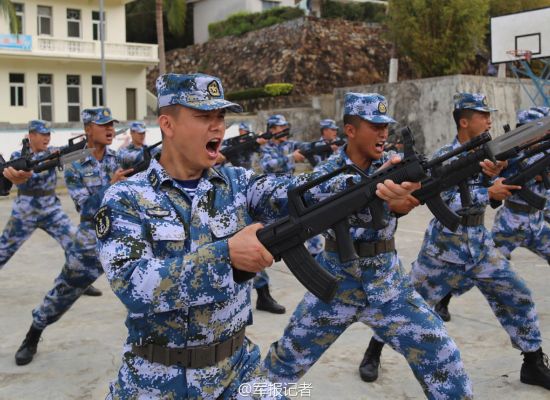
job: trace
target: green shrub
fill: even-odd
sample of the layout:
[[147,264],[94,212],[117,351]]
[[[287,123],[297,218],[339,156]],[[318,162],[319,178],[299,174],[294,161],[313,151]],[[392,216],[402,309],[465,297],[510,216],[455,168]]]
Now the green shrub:
[[271,26],[285,21],[303,17],[305,13],[301,9],[293,7],[277,7],[263,12],[257,13],[239,12],[229,16],[226,20],[209,24],[208,28],[210,38],[219,38],[232,35],[241,35],[247,32]]
[[381,22],[385,20],[386,16],[386,6],[382,4],[368,3],[343,3],[330,0],[323,0],[321,12],[322,18],[339,18],[352,21],[375,22]]
[[226,99],[231,101],[246,100],[259,98],[266,97],[274,97],[278,96],[287,95],[291,93],[293,89],[293,85],[286,83],[275,83],[273,84],[268,84],[261,88],[252,88],[239,91],[231,92],[226,94]]

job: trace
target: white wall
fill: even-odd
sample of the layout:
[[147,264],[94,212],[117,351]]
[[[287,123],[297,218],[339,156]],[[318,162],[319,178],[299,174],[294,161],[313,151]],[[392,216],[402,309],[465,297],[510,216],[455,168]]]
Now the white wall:
[[[68,122],[66,74],[80,75],[81,109],[92,107],[92,98],[91,79],[92,75],[102,75],[99,62],[56,61],[50,60],[13,59],[2,59],[0,66],[0,87],[4,95],[0,96],[0,122],[19,123],[24,123],[39,116],[38,109],[38,99],[37,74],[53,74],[53,84],[54,122]],[[137,119],[143,119],[146,114],[146,81],[145,69],[143,65],[111,64],[107,63],[107,104],[112,110],[115,117],[121,120],[127,120],[126,99],[126,88],[135,88],[137,96]],[[25,73],[25,91],[24,95],[25,105],[21,107],[10,107],[9,84],[9,73]]]
[[[232,14],[243,11],[254,12],[259,12],[263,11],[262,0],[200,0],[194,3],[194,37],[195,43],[202,43],[208,41],[208,25],[213,22],[222,21]],[[280,0],[280,6],[295,6],[295,0]]]
[[[67,8],[76,9],[81,10],[81,39],[90,41],[93,40],[92,31],[92,11],[99,11],[99,1],[90,2],[86,0],[75,0],[70,2],[49,0],[15,0],[15,2],[24,4],[24,34],[35,36],[37,35],[37,5],[52,7],[52,13],[53,37],[60,38],[67,38]],[[106,42],[123,43],[126,41],[126,30],[125,11],[124,4],[120,1],[105,1],[106,25]],[[9,33],[8,20],[4,17],[0,15],[0,34],[4,34]]]

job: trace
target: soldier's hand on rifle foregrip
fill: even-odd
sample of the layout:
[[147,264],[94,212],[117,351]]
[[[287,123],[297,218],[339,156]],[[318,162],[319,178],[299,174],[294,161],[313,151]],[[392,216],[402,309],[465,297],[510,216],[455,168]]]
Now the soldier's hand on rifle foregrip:
[[17,170],[12,167],[8,167],[3,170],[3,173],[4,177],[11,181],[12,183],[17,185],[25,183],[26,181],[32,177],[33,173],[32,171],[21,171]]
[[496,164],[491,161],[487,159],[483,160],[485,161],[480,162],[480,166],[482,167],[482,172],[486,175],[492,178],[493,178],[499,175],[502,170],[507,166],[507,162],[497,161]]
[[263,224],[255,223],[244,228],[233,236],[228,240],[229,254],[232,266],[237,269],[249,272],[259,272],[273,264],[273,257],[257,238],[256,233],[259,229],[263,228]]

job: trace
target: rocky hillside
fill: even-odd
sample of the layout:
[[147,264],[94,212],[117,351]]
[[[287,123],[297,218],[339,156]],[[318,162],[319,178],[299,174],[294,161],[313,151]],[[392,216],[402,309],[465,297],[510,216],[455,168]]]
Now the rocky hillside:
[[[292,97],[297,100],[306,96],[332,92],[332,88],[383,82],[387,80],[390,46],[383,38],[382,28],[376,25],[339,20],[316,19],[310,17],[290,21],[260,30],[251,32],[239,37],[227,37],[180,49],[173,50],[167,53],[167,70],[180,73],[201,72],[221,77],[226,88],[226,92],[262,86],[268,83],[280,82],[293,83],[295,87]],[[159,74],[156,68],[148,73],[148,87],[154,93],[154,81]],[[408,70],[405,64],[400,64],[400,79],[407,77]]]

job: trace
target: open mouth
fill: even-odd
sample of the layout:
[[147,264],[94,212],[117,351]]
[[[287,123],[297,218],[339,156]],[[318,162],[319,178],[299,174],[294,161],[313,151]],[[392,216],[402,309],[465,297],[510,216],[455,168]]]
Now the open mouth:
[[220,147],[221,143],[221,139],[219,138],[215,138],[210,140],[209,140],[207,144],[206,145],[206,149],[208,153],[208,155],[212,158],[216,158],[218,154],[218,151]]
[[387,142],[383,141],[380,141],[376,143],[375,146],[377,150],[377,151],[382,152],[384,151],[385,143]]

